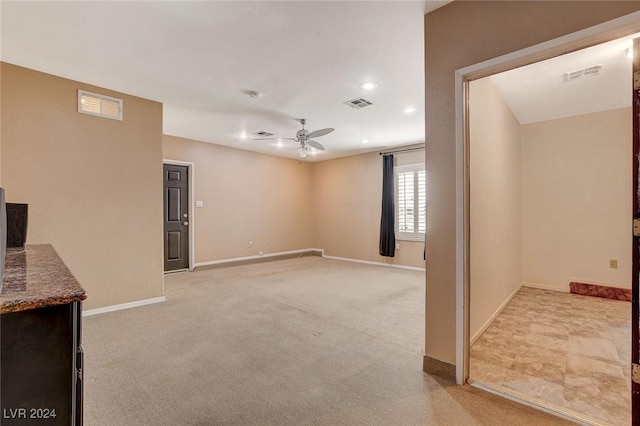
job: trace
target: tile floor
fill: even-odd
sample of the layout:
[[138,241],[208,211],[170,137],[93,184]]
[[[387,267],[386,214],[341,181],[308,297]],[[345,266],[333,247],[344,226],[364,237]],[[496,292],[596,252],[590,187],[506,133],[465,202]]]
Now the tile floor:
[[630,335],[631,303],[627,302],[523,287],[474,344],[470,354],[470,379],[517,392],[593,419],[602,424],[625,425],[631,424]]

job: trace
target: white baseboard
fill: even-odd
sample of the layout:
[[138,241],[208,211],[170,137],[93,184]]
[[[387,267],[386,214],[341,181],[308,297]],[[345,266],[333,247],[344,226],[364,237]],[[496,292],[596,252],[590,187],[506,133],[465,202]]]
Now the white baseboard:
[[521,286],[532,288],[547,290],[562,292],[569,293],[570,291],[569,285],[567,282],[566,286],[562,287],[536,283],[532,283],[524,282]]
[[222,259],[195,263],[195,268],[205,266],[224,264],[232,264],[238,262],[256,260],[264,258],[287,256],[312,252],[320,252],[321,256],[329,259],[345,261],[359,263],[403,269],[421,271],[425,271],[425,268],[416,267],[371,261],[333,256],[326,255],[324,249],[316,248],[308,248],[296,250],[270,253],[266,253],[262,255],[255,255],[240,257]]
[[330,259],[358,263],[395,268],[402,269],[420,271],[425,271],[425,268],[415,267],[402,265],[382,263],[382,262],[369,261],[357,259],[340,257],[334,256],[324,255],[323,257]]
[[94,309],[86,310],[82,313],[83,317],[117,311],[127,309],[133,308],[156,303],[165,302],[167,298],[164,296],[159,297],[147,299],[131,302],[99,308]]
[[476,341],[486,330],[507,305],[513,298],[523,286],[523,284],[517,285],[517,287],[500,306],[496,311],[471,338],[470,343],[471,347]]
[[224,264],[232,264],[232,263],[258,259],[274,257],[287,256],[298,254],[302,254],[312,252],[320,252],[324,258],[324,250],[316,248],[305,248],[307,249],[302,249],[287,251],[270,253],[266,253],[262,255],[254,255],[241,257],[229,258],[215,260],[202,262],[198,262],[194,264],[195,268],[204,266]]

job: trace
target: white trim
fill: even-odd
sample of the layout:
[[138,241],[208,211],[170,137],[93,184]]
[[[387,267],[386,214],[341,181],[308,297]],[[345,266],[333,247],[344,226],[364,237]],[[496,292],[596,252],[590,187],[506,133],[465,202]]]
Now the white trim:
[[415,267],[402,265],[382,263],[382,262],[369,261],[357,259],[340,257],[334,256],[324,255],[325,258],[330,259],[358,263],[387,267],[410,270],[421,271],[425,271],[425,268]]
[[491,324],[495,319],[504,309],[513,298],[520,290],[524,286],[521,283],[507,298],[494,313],[476,333],[471,337],[470,342],[471,347],[477,340],[486,330]]
[[83,311],[82,315],[84,317],[127,309],[158,303],[167,301],[165,296],[158,297],[131,302],[109,306],[88,310]]
[[489,384],[481,382],[472,382],[471,386],[478,388],[493,394],[515,402],[544,412],[553,416],[583,425],[596,426],[602,426],[603,424],[595,420],[585,416],[579,413],[551,403],[533,398],[514,390],[497,385]]
[[193,271],[195,267],[195,213],[196,211],[195,206],[194,185],[195,163],[177,160],[163,159],[163,165],[166,164],[182,166],[188,167],[188,187],[190,211],[189,225],[189,270]]
[[588,47],[634,34],[640,31],[640,12],[633,13],[563,36],[475,64],[457,70],[456,72],[470,79],[476,79],[491,75],[514,68],[545,60]]
[[264,258],[275,257],[286,255],[297,254],[302,254],[316,251],[320,252],[322,257],[324,257],[324,250],[315,248],[309,248],[305,249],[301,249],[288,251],[269,253],[265,253],[261,255],[255,255],[239,257],[214,260],[195,263],[195,268],[203,266],[214,265],[229,263],[239,262],[247,260],[251,260]]
[[241,257],[221,259],[217,260],[201,262],[196,263],[195,267],[214,265],[238,262],[249,260],[253,260],[267,257],[277,257],[285,255],[302,254],[312,252],[320,252],[322,257],[329,259],[343,261],[373,265],[378,266],[391,267],[401,269],[421,271],[425,271],[425,268],[424,268],[393,264],[349,258],[325,255],[324,249],[316,248],[308,248],[296,250],[270,253],[266,253],[262,255],[254,255]]
[[[420,190],[418,174],[421,172],[425,173],[425,201],[426,199],[426,171],[425,162],[413,163],[395,166],[393,170],[394,174],[394,200],[395,204],[394,208],[395,212],[394,228],[395,232],[396,240],[404,241],[425,242],[426,232],[419,232],[420,213],[419,204],[420,198],[419,196]],[[399,229],[399,208],[400,204],[399,199],[399,175],[404,173],[412,173],[415,179],[414,184],[414,200],[413,204],[414,210],[414,232],[401,232]],[[425,218],[425,229],[426,227],[426,216]]]
[[469,80],[487,76],[520,66],[562,55],[566,53],[626,36],[640,31],[640,12],[635,12],[558,38],[557,38],[460,69],[455,71],[456,176],[456,332],[456,383],[463,384],[468,377],[468,357],[470,338],[468,334],[468,303],[465,303],[465,296],[469,290],[465,277],[468,270],[465,245],[468,240],[465,235],[466,223],[469,219],[464,211],[466,191],[464,186],[466,162],[464,157],[465,147],[465,93],[464,86]]
[[455,262],[456,268],[456,384],[464,384],[468,375],[468,354],[470,345],[467,345],[466,337],[469,324],[465,319],[468,312],[465,301],[465,295],[469,288],[465,281],[466,253],[465,243],[466,239],[464,233],[466,216],[465,209],[465,181],[466,175],[465,170],[466,162],[464,157],[465,125],[464,117],[465,103],[463,97],[465,86],[464,76],[458,71],[455,71],[455,107],[456,145],[455,150],[456,172],[455,192],[456,216],[455,232],[456,250]]
[[555,286],[545,284],[535,283],[524,282],[523,281],[522,286],[530,288],[531,288],[554,291],[568,293],[570,292],[570,290],[568,283],[565,288],[562,288]]

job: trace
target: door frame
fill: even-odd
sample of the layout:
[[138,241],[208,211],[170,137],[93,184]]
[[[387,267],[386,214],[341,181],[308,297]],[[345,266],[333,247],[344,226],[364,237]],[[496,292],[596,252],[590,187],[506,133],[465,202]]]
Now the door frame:
[[469,323],[470,286],[469,237],[470,224],[469,203],[470,191],[469,164],[469,137],[468,96],[469,82],[515,68],[555,57],[571,52],[640,32],[640,12],[635,12],[613,20],[523,49],[459,69],[455,71],[455,117],[456,137],[455,141],[456,175],[456,227],[456,346],[456,384],[465,384],[469,376],[469,360],[470,346]]
[[182,166],[188,167],[188,202],[190,214],[189,221],[189,235],[188,233],[189,241],[189,271],[194,271],[195,247],[194,239],[195,221],[195,210],[194,187],[194,173],[195,163],[178,160],[163,159],[163,164]]

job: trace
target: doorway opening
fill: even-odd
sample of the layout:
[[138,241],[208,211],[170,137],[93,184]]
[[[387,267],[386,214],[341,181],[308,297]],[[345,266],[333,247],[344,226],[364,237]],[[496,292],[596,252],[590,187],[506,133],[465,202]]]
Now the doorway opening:
[[163,160],[163,216],[164,272],[168,273],[188,270],[193,272],[194,264],[194,231],[195,227],[193,197],[194,163],[174,160]]
[[[458,137],[458,251],[458,348],[457,379],[460,384],[474,379],[472,343],[479,342],[494,322],[510,322],[498,316],[512,301],[525,307],[537,305],[550,295],[568,296],[569,282],[563,284],[566,288],[557,288],[557,276],[562,275],[572,281],[631,288],[631,242],[629,231],[632,213],[630,196],[631,190],[631,84],[630,59],[626,58],[629,41],[620,54],[627,60],[627,105],[596,111],[580,111],[564,117],[533,120],[523,125],[504,100],[494,102],[492,108],[507,110],[513,120],[500,119],[503,133],[487,132],[488,145],[474,145],[474,129],[491,122],[491,117],[477,117],[472,104],[479,94],[501,98],[505,89],[496,78],[485,78],[517,67],[536,63],[544,69],[544,60],[638,32],[638,24],[621,19],[567,37],[457,71]],[[614,220],[621,222],[617,248],[601,243],[604,234],[590,237],[589,232],[603,230],[598,219],[587,227],[579,227],[584,212],[564,218],[564,225],[558,224],[558,213],[543,208],[551,206],[570,211],[574,203],[588,210],[586,205],[566,196],[554,201],[548,190],[569,190],[569,196],[577,196],[576,185],[588,186],[590,177],[597,179],[604,163],[620,166],[626,175],[622,177],[622,213]],[[554,134],[563,141],[571,137],[551,127],[563,125],[562,120],[576,121],[581,115],[586,124],[579,129],[584,132],[589,125],[615,122],[627,132],[618,138],[627,144],[618,150],[627,156],[622,160],[613,160],[607,147],[597,155],[592,150],[596,167],[579,163],[585,160],[586,145],[573,149],[553,144],[549,137]],[[526,381],[513,376],[501,365],[499,384],[491,383],[491,374],[483,377],[485,389],[585,423],[596,416],[584,407],[549,407],[554,397],[564,397],[564,390],[557,387],[544,399],[546,381],[538,380],[538,393],[533,395],[522,392]],[[621,320],[628,321],[622,332],[628,339],[614,356],[622,359],[623,366],[615,366],[624,381],[623,393],[629,399],[631,391],[630,371],[631,311],[630,302],[612,302],[628,304]],[[527,329],[533,325],[542,336],[547,332],[547,352],[554,353],[554,345],[563,341],[574,350],[595,336],[580,335],[569,344],[570,336],[553,335],[555,320],[550,323],[526,324]],[[566,253],[566,229],[575,237],[590,238],[590,245],[571,240],[573,261],[553,254],[548,239],[542,242],[545,230]],[[557,77],[565,84],[576,83],[573,72],[582,70],[584,78],[599,78],[587,73],[604,70],[597,64],[567,69]],[[589,250],[617,251],[615,255],[606,256],[603,276],[594,275],[593,268],[600,267],[587,255],[602,256]],[[567,362],[561,367],[548,358],[537,360],[538,369],[565,373]],[[520,367],[527,368],[523,360],[532,354],[532,347],[520,348]],[[521,90],[530,87],[531,82],[520,75],[516,79]],[[565,300],[555,307],[556,311],[571,311],[571,304]],[[584,266],[577,272],[568,273],[563,267],[580,264]],[[571,379],[577,387],[587,388],[575,373]],[[497,291],[493,296],[481,291],[482,284]],[[542,109],[549,114],[556,106],[547,101]],[[567,171],[584,166],[583,171],[571,176]],[[510,348],[501,346],[496,355],[502,355]],[[521,289],[523,283],[535,286],[537,280],[537,288]],[[509,137],[518,140],[518,144],[506,144]],[[557,274],[546,281],[543,272]],[[520,337],[518,330],[512,331],[509,338]],[[533,274],[537,260],[542,266]],[[595,185],[607,185],[601,178]],[[600,191],[593,187],[592,198]],[[618,186],[607,188],[617,193]],[[518,358],[516,353],[506,363]],[[630,403],[626,409],[630,420]],[[503,187],[496,193],[496,185]],[[550,266],[556,260],[560,265]],[[486,223],[498,224],[493,228]]]

